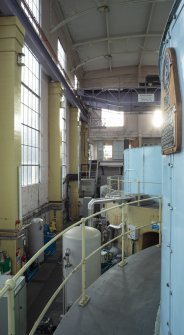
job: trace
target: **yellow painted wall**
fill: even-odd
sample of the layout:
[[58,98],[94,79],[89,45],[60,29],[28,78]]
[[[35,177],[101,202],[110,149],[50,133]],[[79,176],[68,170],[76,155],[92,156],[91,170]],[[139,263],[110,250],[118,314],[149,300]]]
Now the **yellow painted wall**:
[[[127,206],[125,210],[126,214],[125,213],[126,223],[127,227],[130,224],[134,225],[139,227],[145,225],[150,224],[153,222],[157,222],[159,219],[159,213],[158,209],[141,207],[135,206]],[[143,234],[143,233],[147,232],[151,232],[153,231],[149,228],[151,227],[147,227],[139,230],[139,238],[135,243],[135,252],[142,250]],[[126,248],[129,256],[131,253],[131,244],[130,240],[127,240]]]
[[[24,41],[24,29],[16,17],[0,17],[0,154],[1,158],[0,171],[0,225],[1,235],[6,235],[6,230],[14,232],[18,227],[16,224],[18,219],[22,219],[19,216],[18,189],[18,168],[21,164],[21,68],[17,63],[17,54],[21,52]],[[12,262],[12,273],[17,272],[16,259],[17,240],[0,240],[0,250],[6,250]]]
[[86,123],[82,121],[81,123],[81,127],[80,138],[81,139],[80,144],[80,163],[83,164],[88,164],[88,153],[89,145],[88,141],[89,135],[89,129]]
[[[119,208],[117,208],[107,212],[106,217],[107,215],[107,220],[111,223],[109,224],[118,225],[122,222],[122,210]],[[111,202],[106,204],[105,203],[105,208],[109,208],[119,205],[116,203]]]
[[22,47],[24,39],[24,30],[16,17],[1,17],[0,20],[0,153],[1,157],[0,172],[0,190],[1,194],[0,209],[0,229],[15,229],[15,222],[18,218],[18,185],[17,170],[21,163],[21,100],[21,67],[17,65],[17,53],[22,51]]
[[[69,129],[69,174],[73,174],[77,175],[78,173],[79,161],[79,152],[80,136],[79,138],[80,131],[78,121],[78,109],[74,107],[70,108]],[[70,181],[69,185],[70,187],[70,216],[72,220],[74,220],[78,219],[79,215],[79,206],[78,208],[79,201],[78,182],[76,181]]]
[[[127,205],[124,210],[123,213],[123,221],[124,219],[126,224],[125,229],[126,232],[128,229],[128,225],[134,225],[139,227],[145,225],[150,224],[153,222],[158,222],[159,218],[159,211],[158,209],[142,207],[134,206],[129,206]],[[122,221],[122,210],[120,209],[114,209],[114,210],[107,212],[106,216],[110,223],[114,225],[119,225]],[[139,230],[139,238],[135,243],[135,252],[142,250],[143,234],[146,232],[152,232],[152,231],[149,226],[145,228]],[[126,255],[130,255],[132,250],[132,242],[127,238],[125,238],[125,253]],[[109,203],[105,205],[105,208],[109,208],[114,206],[117,204]],[[119,239],[119,245],[121,248],[121,243]]]
[[78,109],[73,107],[70,108],[69,127],[69,173],[72,174],[78,173],[79,155],[79,133],[78,114]]

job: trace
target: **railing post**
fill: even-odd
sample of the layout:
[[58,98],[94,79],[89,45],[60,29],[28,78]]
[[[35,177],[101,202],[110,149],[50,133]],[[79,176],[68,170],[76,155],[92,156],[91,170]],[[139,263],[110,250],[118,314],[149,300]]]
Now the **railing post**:
[[79,302],[79,305],[83,307],[87,304],[89,300],[89,296],[86,295],[86,252],[85,229],[85,220],[83,217],[82,222],[82,293],[81,298]]
[[120,180],[118,175],[118,192],[120,192]]
[[7,280],[6,283],[9,287],[9,291],[8,289],[7,294],[8,319],[8,335],[15,335],[15,314],[14,297],[14,289],[16,285],[16,282],[12,279],[11,278]]
[[119,264],[120,267],[122,267],[126,265],[127,263],[127,262],[124,258],[124,235],[125,219],[125,208],[124,210],[125,204],[122,204],[122,231],[121,236],[122,234],[121,241],[122,255],[122,259],[120,263]]

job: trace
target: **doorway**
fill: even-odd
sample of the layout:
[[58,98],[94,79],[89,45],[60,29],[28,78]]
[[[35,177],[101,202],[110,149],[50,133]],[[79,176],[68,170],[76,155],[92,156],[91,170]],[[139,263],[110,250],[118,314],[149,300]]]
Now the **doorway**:
[[157,232],[146,232],[143,234],[142,245],[142,249],[148,248],[148,247],[159,244],[159,233]]

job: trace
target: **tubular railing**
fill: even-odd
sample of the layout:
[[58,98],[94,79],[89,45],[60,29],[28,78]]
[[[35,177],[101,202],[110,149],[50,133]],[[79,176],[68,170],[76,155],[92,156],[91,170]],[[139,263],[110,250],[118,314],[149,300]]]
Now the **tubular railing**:
[[[124,237],[131,233],[131,230],[125,231],[125,221],[124,210],[125,206],[133,205],[139,202],[154,200],[158,200],[159,204],[158,221],[159,227],[159,245],[161,245],[161,197],[153,197],[145,199],[132,201],[128,203],[124,203],[108,208],[84,218],[77,222],[73,224],[57,235],[40,249],[13,277],[7,280],[4,287],[0,291],[0,300],[7,293],[8,317],[8,335],[15,335],[15,324],[14,301],[14,288],[16,287],[16,283],[20,276],[22,276],[29,267],[44,251],[48,247],[57,240],[63,236],[63,234],[70,230],[70,229],[79,225],[82,225],[82,257],[81,261],[69,274],[63,281],[49,300],[42,312],[34,324],[34,325],[29,334],[29,335],[33,335],[48,309],[59,293],[72,275],[82,266],[82,293],[79,302],[80,306],[85,306],[90,298],[86,294],[86,261],[96,253],[116,240],[121,239],[122,257],[121,261],[118,265],[122,267],[127,263],[124,256]],[[121,208],[122,210],[121,234],[102,245],[87,256],[86,255],[85,227],[86,222],[91,219],[98,215],[103,214],[117,208]],[[151,226],[151,223],[137,227],[136,229],[140,229],[145,228]]]
[[[152,185],[152,189],[154,190],[154,186],[157,187],[162,184],[161,183],[161,182],[149,182],[142,181],[138,179],[133,181],[131,180],[124,180],[121,175],[117,176],[109,177],[107,179],[107,195],[110,196],[114,194],[132,194],[130,193],[138,194],[138,198],[139,197],[141,193],[145,193],[145,190],[142,191],[144,192],[141,192],[141,187],[142,185],[147,186]],[[133,187],[131,186],[134,185]]]

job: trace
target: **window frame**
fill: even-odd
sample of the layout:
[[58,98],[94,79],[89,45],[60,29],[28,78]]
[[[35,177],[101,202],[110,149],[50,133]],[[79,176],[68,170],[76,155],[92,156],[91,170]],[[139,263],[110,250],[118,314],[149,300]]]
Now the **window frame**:
[[22,186],[27,186],[40,183],[40,169],[41,137],[40,139],[41,131],[41,124],[40,91],[41,93],[40,86],[41,78],[40,65],[38,61],[33,53],[26,44],[23,49],[26,56],[24,69],[22,69],[21,82],[21,151],[22,155],[21,159],[22,177]]

